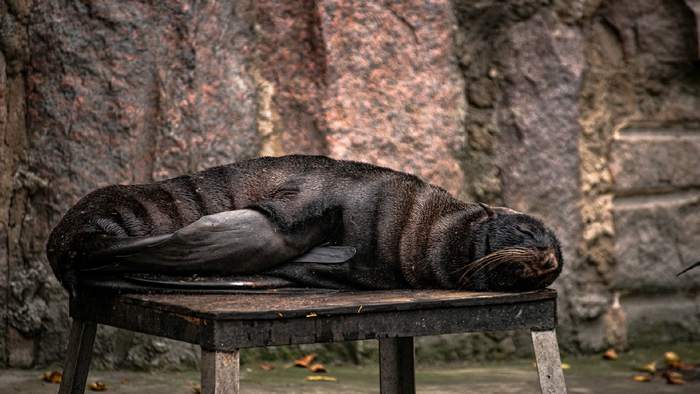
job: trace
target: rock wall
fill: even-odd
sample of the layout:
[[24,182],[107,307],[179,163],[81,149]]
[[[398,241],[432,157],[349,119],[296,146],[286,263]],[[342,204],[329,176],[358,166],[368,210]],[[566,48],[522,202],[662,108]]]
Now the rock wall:
[[[557,230],[563,242],[566,268],[556,286],[560,293],[561,346],[570,351],[595,350],[614,344],[605,334],[610,328],[628,330],[635,345],[652,335],[670,340],[696,338],[700,332],[697,273],[678,280],[672,274],[700,256],[700,172],[700,67],[698,63],[698,0],[647,0],[631,2],[584,0],[465,1],[460,0],[351,2],[339,0],[245,1],[57,1],[1,0],[0,5],[0,319],[0,366],[29,367],[59,361],[66,345],[68,321],[65,294],[51,274],[42,250],[50,229],[78,198],[94,188],[114,183],[149,182],[252,156],[313,153],[368,161],[417,174],[462,198],[507,205],[538,215]],[[102,367],[167,368],[193,365],[198,357],[196,348],[112,329],[99,329],[94,363]],[[430,360],[517,355],[528,341],[522,332],[421,339],[418,354]],[[628,318],[623,327],[611,327],[605,317],[613,292],[620,292]],[[372,352],[371,347],[337,346],[331,349],[350,360]],[[284,349],[261,351],[263,358],[286,354]],[[429,349],[445,349],[439,356]],[[461,349],[450,353],[450,343]]]
[[697,12],[700,2],[694,0],[678,1],[645,0],[632,3],[607,1],[590,10],[590,21],[585,26],[587,70],[580,102],[583,131],[581,147],[584,229],[582,247],[580,297],[573,300],[579,335],[579,342],[584,349],[595,349],[611,344],[605,333],[616,328],[606,326],[604,316],[610,304],[610,295],[615,292],[621,293],[623,309],[627,311],[626,327],[631,345],[653,339],[697,339],[700,326],[700,317],[697,298],[698,276],[692,273],[679,279],[674,274],[700,257],[700,227],[698,158],[700,154],[700,68],[698,46],[699,21]]

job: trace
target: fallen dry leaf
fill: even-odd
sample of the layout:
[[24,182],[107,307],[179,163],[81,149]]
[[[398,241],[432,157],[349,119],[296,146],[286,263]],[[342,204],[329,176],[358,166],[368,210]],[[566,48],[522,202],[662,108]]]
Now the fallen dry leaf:
[[317,313],[313,312],[308,313],[306,316],[308,318],[317,317]]
[[308,368],[311,363],[313,362],[316,357],[316,353],[312,353],[305,356],[294,361],[294,365],[298,367]]
[[677,353],[673,352],[665,352],[664,355],[664,359],[666,363],[676,362],[680,361],[680,358]]
[[603,358],[607,360],[617,360],[619,357],[618,353],[613,348],[609,348],[603,355]]
[[307,381],[316,382],[336,382],[337,378],[331,376],[317,375],[310,375],[312,376],[308,376],[304,379]]
[[649,375],[645,375],[639,374],[633,376],[633,380],[637,382],[647,382],[651,381],[651,376]]
[[667,365],[672,368],[681,368],[682,366],[682,362],[679,356],[674,352],[665,352],[664,355],[664,360]]
[[561,366],[562,370],[569,370],[571,368],[570,364],[566,363],[562,363]]
[[62,380],[62,373],[58,371],[52,371],[50,372],[45,372],[43,375],[43,381],[49,383],[60,384]]
[[318,363],[311,365],[309,368],[310,371],[314,373],[326,373],[327,371],[325,367],[321,364],[319,363]]
[[657,369],[656,366],[656,362],[651,362],[647,364],[646,364],[639,368],[638,369],[639,371],[646,372],[652,374],[656,373]]
[[192,393],[195,394],[201,394],[201,385],[197,384],[196,384],[192,386]]
[[680,373],[671,371],[666,371],[663,376],[666,378],[668,384],[679,385],[681,385],[685,383],[683,377]]
[[275,365],[268,363],[261,363],[259,366],[261,370],[269,371],[273,370],[275,367]]
[[105,391],[108,389],[107,388],[106,384],[100,381],[94,381],[89,384],[88,387],[91,391],[102,392],[100,391]]

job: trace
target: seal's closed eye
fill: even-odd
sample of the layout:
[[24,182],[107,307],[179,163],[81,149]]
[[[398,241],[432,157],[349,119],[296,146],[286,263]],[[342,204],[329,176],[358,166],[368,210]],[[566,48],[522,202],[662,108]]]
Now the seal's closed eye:
[[534,233],[522,225],[519,225],[515,227],[517,231],[533,239],[535,239],[535,237]]

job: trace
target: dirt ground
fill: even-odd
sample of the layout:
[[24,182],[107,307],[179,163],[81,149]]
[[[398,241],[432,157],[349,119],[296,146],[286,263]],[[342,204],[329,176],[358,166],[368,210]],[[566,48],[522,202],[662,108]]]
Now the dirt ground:
[[[700,362],[700,343],[681,343],[670,346],[661,346],[624,353],[615,361],[606,361],[598,356],[588,356],[565,358],[564,362],[570,366],[564,371],[569,393],[700,393],[700,382],[687,382],[683,385],[670,385],[662,378],[658,376],[646,383],[635,382],[632,378],[636,373],[635,368],[655,360],[659,366],[663,365],[663,351],[675,351],[687,362]],[[535,367],[528,359],[507,362],[450,364],[446,365],[419,365],[416,375],[418,393],[539,393]],[[373,366],[329,366],[325,376],[334,377],[336,382],[309,382],[304,379],[312,374],[304,369],[292,367],[287,363],[277,363],[272,371],[264,371],[257,365],[243,365],[241,387],[244,393],[372,393],[378,393],[378,369]],[[95,371],[90,374],[88,382],[98,380],[107,384],[107,393],[193,394],[200,377],[197,371],[147,373],[126,371]],[[56,393],[58,385],[42,382],[41,377],[43,370],[0,370],[0,393]]]

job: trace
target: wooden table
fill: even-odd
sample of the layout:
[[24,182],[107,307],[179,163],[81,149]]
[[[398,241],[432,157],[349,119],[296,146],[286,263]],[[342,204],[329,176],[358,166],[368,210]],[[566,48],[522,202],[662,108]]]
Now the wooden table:
[[453,333],[525,329],[531,330],[542,393],[566,393],[555,332],[556,322],[556,292],[550,289],[517,294],[430,290],[361,291],[353,292],[306,291],[270,293],[216,294],[121,294],[101,289],[82,291],[79,299],[71,301],[70,310],[73,322],[60,393],[83,393],[88,372],[97,323],[200,345],[202,349],[201,374],[203,393],[239,393],[239,348],[310,343],[378,339],[380,355],[380,385],[382,393],[415,393],[413,337]]

